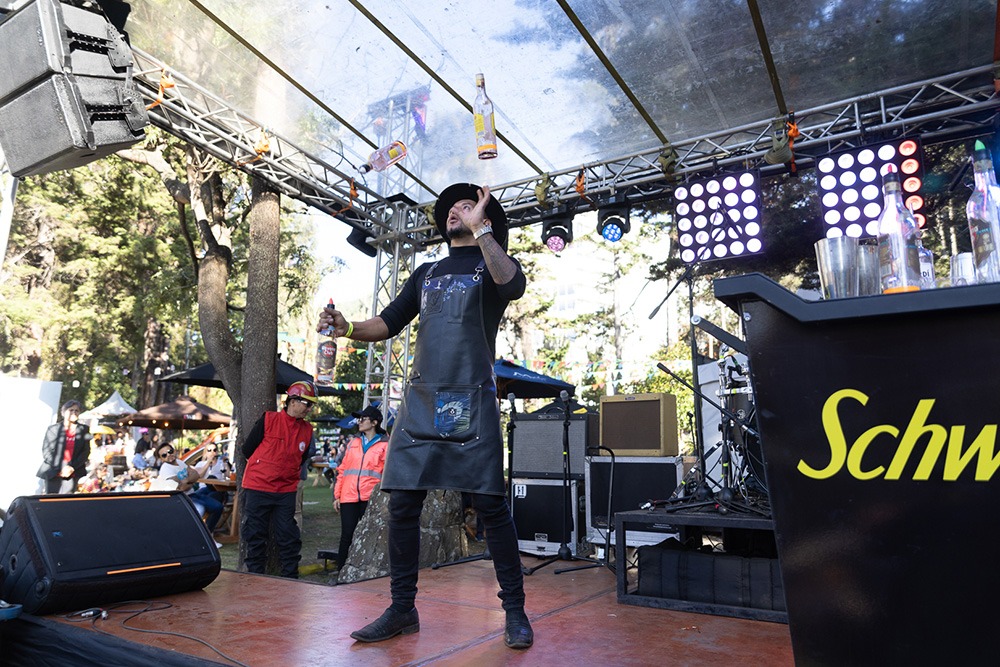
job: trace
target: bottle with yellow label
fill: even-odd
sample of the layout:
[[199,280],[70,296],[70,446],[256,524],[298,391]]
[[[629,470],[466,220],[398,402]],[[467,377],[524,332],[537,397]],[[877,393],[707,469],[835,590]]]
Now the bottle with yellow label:
[[476,76],[477,95],[473,106],[477,148],[479,159],[489,159],[498,157],[497,142],[494,119],[494,107],[486,92],[484,75],[479,72]]
[[367,163],[358,168],[363,173],[367,173],[370,171],[382,171],[401,160],[407,153],[407,147],[400,141],[392,141],[394,142],[380,148],[371,154]]
[[912,214],[903,203],[902,190],[898,173],[893,165],[887,165],[883,180],[884,205],[878,223],[879,272],[883,294],[919,290],[921,286],[921,275],[918,242],[918,226]]

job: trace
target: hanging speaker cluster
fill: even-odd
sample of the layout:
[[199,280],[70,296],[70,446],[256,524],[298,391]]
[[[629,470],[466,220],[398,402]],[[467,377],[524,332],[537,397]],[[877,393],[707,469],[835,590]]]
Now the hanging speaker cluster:
[[132,78],[132,54],[122,35],[106,18],[96,3],[70,0],[34,0],[4,18],[0,25],[0,140],[11,172],[18,177],[41,174],[80,166],[125,148],[143,139],[148,117],[140,94]]

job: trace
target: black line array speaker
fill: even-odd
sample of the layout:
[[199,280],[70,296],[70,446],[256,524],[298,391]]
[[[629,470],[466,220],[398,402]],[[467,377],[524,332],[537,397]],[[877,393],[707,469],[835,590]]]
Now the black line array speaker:
[[[542,479],[561,479],[563,475],[563,432],[565,413],[519,413],[515,420],[513,458],[513,476]],[[596,414],[570,414],[569,438],[570,470],[572,479],[583,480],[585,476],[585,453],[597,431],[598,419]]]
[[111,154],[141,140],[149,120],[140,92],[132,78],[133,57],[124,37],[106,18],[97,4],[54,0],[33,0],[0,21],[0,141],[12,174],[20,177],[74,168]]
[[0,599],[23,605],[26,613],[43,614],[78,610],[124,600],[150,598],[204,588],[218,576],[222,564],[213,540],[191,501],[181,492],[164,493],[126,493],[26,496],[14,499],[0,534]]

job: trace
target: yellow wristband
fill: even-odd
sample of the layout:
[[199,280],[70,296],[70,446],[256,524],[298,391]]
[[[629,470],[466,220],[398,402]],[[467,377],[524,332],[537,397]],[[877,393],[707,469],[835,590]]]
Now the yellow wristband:
[[353,322],[349,322],[349,325],[347,330],[344,336],[350,338],[354,330],[354,326]]

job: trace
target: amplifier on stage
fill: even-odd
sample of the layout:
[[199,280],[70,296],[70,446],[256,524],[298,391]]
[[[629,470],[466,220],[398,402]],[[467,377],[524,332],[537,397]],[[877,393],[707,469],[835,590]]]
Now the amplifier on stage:
[[[587,457],[585,488],[586,506],[586,540],[593,544],[605,544],[608,529],[612,532],[611,541],[614,545],[613,515],[619,512],[637,510],[650,500],[665,500],[670,497],[694,461],[693,457],[619,457],[615,457],[611,517],[608,516],[608,502],[611,485],[612,457]],[[678,532],[666,521],[663,525],[644,526],[644,531],[626,531],[626,544],[633,547],[656,544]]]
[[[565,414],[561,412],[517,414],[513,439],[513,476],[537,479],[563,479],[563,442]],[[598,416],[592,413],[570,414],[569,436],[570,478],[584,480],[584,458],[587,448],[596,442]]]
[[[512,513],[517,532],[519,551],[541,556],[556,555],[563,541],[564,484],[561,480],[514,478],[513,483],[513,494],[511,502]],[[567,539],[567,545],[575,556],[577,552],[579,517],[579,505],[578,482],[574,480],[571,484],[569,502],[564,505],[570,513],[569,522],[570,533]]]
[[666,393],[648,393],[644,394],[604,396],[600,397],[600,446],[613,450],[617,456],[676,456],[678,452],[678,430],[676,397]]

